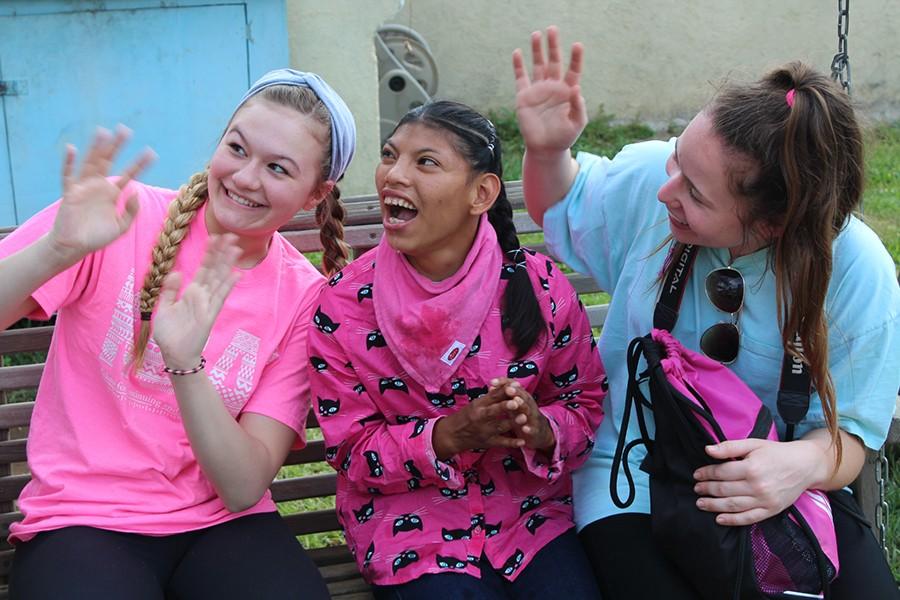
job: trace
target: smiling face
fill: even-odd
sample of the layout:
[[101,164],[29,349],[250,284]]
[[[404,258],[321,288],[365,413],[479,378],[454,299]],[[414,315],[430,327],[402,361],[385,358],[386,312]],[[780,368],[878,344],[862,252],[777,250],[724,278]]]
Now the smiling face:
[[292,108],[259,98],[252,98],[234,115],[210,162],[208,183],[209,199],[206,220],[208,231],[213,234],[232,232],[240,237],[239,244],[249,253],[258,252],[261,244],[263,254],[273,232],[290,220],[296,212],[313,208],[329,191],[331,182],[323,182],[322,168],[327,134],[322,125]]
[[741,219],[741,207],[745,201],[731,190],[728,176],[737,168],[747,169],[747,161],[728,150],[713,129],[711,119],[702,112],[695,117],[677,140],[675,150],[666,163],[666,169],[669,179],[659,190],[658,199],[668,208],[670,229],[674,238],[680,242],[715,248],[728,248],[733,258],[753,252],[766,244],[767,240],[759,232],[748,231]]
[[405,254],[413,266],[423,274],[436,280],[445,278],[455,272],[465,259],[475,237],[480,215],[491,207],[499,192],[499,179],[491,173],[473,173],[471,166],[456,147],[454,134],[419,122],[400,125],[384,145],[380,164],[376,167],[375,180],[380,201],[385,234],[391,247]]

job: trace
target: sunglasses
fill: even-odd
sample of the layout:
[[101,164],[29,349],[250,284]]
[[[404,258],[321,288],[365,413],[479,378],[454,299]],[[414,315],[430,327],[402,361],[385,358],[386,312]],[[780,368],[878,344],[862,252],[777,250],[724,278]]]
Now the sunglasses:
[[741,273],[732,267],[723,267],[715,269],[708,274],[705,281],[705,287],[707,296],[715,308],[730,315],[732,321],[717,323],[706,330],[702,335],[700,341],[700,348],[707,356],[724,364],[732,364],[736,359],[738,354],[740,337],[739,330],[737,326],[737,315],[742,308],[744,296],[744,281]]

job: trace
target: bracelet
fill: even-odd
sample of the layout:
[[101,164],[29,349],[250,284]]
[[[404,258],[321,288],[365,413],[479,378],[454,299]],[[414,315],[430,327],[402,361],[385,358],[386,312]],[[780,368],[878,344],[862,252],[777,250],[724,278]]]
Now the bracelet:
[[163,371],[164,372],[172,375],[181,376],[193,374],[199,372],[205,368],[206,363],[206,359],[201,355],[199,365],[191,369],[174,369],[164,366]]

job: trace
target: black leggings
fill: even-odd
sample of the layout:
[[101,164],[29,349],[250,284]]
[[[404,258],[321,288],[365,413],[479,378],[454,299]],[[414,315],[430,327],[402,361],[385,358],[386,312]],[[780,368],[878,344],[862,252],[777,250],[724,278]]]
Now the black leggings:
[[[652,541],[650,515],[629,513],[610,517],[590,523],[579,534],[598,581],[602,596],[606,600],[695,600],[699,597],[673,565],[658,550]],[[900,599],[900,592],[892,576],[882,551],[868,526],[845,515],[835,519],[840,565],[840,575],[831,585],[832,600],[850,600],[869,599],[890,600]]]
[[327,589],[316,567],[275,512],[247,516],[205,529],[161,537],[115,532],[87,527],[70,527],[41,533],[28,542],[19,544],[15,552],[10,580],[10,598],[31,600],[120,598],[132,600],[214,599],[218,600],[303,598],[316,600],[330,598]]

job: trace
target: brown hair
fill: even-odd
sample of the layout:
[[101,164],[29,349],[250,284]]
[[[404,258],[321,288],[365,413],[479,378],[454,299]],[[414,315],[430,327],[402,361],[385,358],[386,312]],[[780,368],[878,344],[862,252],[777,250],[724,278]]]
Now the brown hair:
[[[168,213],[158,240],[152,251],[152,263],[139,294],[139,310],[142,316],[138,338],[136,342],[133,364],[137,367],[141,365],[150,335],[150,325],[149,316],[155,307],[163,280],[172,269],[182,241],[198,210],[208,199],[207,187],[208,171],[203,171],[192,176],[187,184],[181,187],[177,196],[169,205]],[[277,85],[263,89],[236,110],[259,98],[292,108],[323,125],[326,132],[322,147],[329,149],[324,153],[321,181],[326,181],[331,168],[331,122],[327,108],[309,88],[299,86]],[[316,207],[316,221],[320,228],[320,238],[324,248],[323,267],[326,274],[331,274],[344,266],[349,256],[349,248],[343,240],[343,224],[344,210],[340,200],[340,192],[336,184],[332,190]]]
[[[835,393],[828,367],[828,334],[825,300],[832,271],[832,243],[861,201],[864,178],[862,135],[849,98],[832,80],[803,63],[793,62],[776,69],[751,85],[729,84],[723,87],[705,109],[725,146],[736,154],[732,172],[728,174],[732,191],[744,201],[741,217],[746,233],[757,227],[776,232],[769,250],[769,263],[775,275],[778,319],[784,350],[808,364],[812,382],[819,394],[827,426],[840,463],[841,451]],[[802,342],[802,354],[793,345],[795,333]],[[794,90],[791,105],[787,98],[788,91]]]

